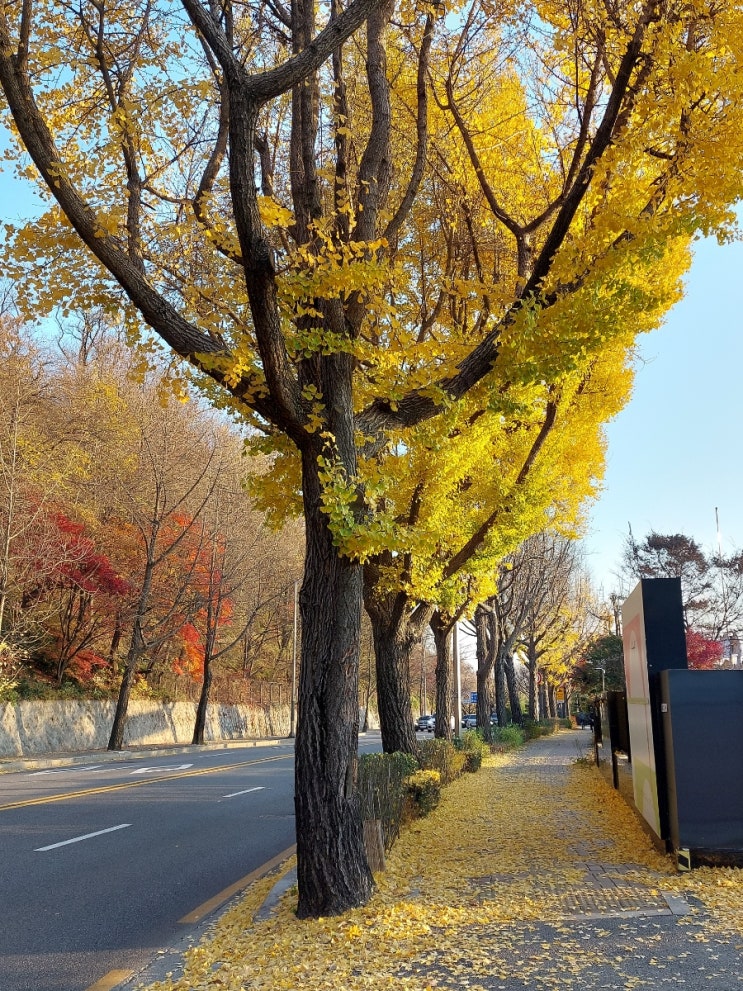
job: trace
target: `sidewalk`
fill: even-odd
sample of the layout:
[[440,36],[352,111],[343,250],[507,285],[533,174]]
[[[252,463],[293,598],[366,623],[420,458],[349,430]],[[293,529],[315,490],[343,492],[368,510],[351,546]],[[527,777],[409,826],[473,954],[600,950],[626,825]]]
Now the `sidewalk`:
[[[469,775],[448,789],[437,811],[408,828],[388,856],[388,871],[377,876],[377,889],[369,905],[338,918],[299,922],[293,914],[295,897],[290,893],[268,911],[260,911],[273,882],[265,878],[209,927],[206,941],[186,955],[186,974],[148,984],[151,991],[281,991],[383,991],[389,989],[465,988],[474,991],[538,991],[576,989],[619,991],[680,986],[686,991],[743,989],[743,870],[705,869],[678,875],[671,860],[658,854],[624,802],[584,760],[590,738],[577,731],[563,731],[512,754],[501,755],[475,775]],[[153,981],[158,971],[148,971],[139,981]],[[169,970],[182,961],[169,957]]]

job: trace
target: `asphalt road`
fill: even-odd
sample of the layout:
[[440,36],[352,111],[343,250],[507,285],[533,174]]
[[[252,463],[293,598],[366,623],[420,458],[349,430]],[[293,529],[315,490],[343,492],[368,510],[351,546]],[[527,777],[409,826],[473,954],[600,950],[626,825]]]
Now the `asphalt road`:
[[[292,740],[266,747],[222,750],[103,762],[65,768],[7,774],[0,778],[0,990],[7,991],[103,991],[148,962],[156,952],[221,904],[240,881],[295,843]],[[361,749],[378,749],[377,739],[364,739]]]

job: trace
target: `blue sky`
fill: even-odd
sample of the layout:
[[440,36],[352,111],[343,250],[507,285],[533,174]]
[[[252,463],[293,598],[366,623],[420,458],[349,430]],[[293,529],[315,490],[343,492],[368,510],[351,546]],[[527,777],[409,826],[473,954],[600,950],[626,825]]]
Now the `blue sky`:
[[740,440],[743,398],[743,242],[722,246],[708,238],[696,244],[693,264],[686,278],[686,295],[669,314],[663,327],[639,340],[644,362],[638,366],[633,397],[627,407],[607,426],[608,452],[603,494],[592,509],[590,532],[584,543],[587,562],[596,583],[607,593],[618,587],[615,575],[630,522],[636,538],[643,538],[651,529],[664,533],[686,533],[710,551],[718,547],[714,509],[718,508],[723,553],[743,546],[743,469]]

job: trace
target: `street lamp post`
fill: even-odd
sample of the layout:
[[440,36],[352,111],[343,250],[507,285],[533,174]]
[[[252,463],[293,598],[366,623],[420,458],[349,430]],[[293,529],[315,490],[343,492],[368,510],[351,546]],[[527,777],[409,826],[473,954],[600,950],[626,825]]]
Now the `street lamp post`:
[[297,668],[297,644],[298,622],[298,599],[299,579],[294,581],[293,588],[294,593],[293,602],[293,633],[292,656],[292,677],[290,711],[290,724],[289,737],[292,738],[296,736],[296,690]]
[[425,632],[421,639],[421,694],[420,715],[423,716],[427,714],[427,689],[426,668],[425,664],[426,660],[425,641]]
[[456,621],[453,628],[453,660],[455,685],[456,705],[453,730],[456,737],[461,736],[462,693],[461,682],[461,667],[459,647],[458,624]]

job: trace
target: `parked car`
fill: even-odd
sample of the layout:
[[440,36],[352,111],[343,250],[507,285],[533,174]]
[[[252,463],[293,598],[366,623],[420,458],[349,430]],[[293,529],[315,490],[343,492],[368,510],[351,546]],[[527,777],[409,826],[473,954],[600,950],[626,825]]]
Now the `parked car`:
[[416,730],[421,731],[433,732],[435,723],[435,714],[431,714],[429,715],[423,715],[419,717],[416,723]]
[[[467,714],[462,718],[462,722],[461,724],[463,729],[474,729],[477,725],[477,718],[475,714]],[[490,724],[494,727],[498,722],[496,714],[491,714],[490,719]]]

